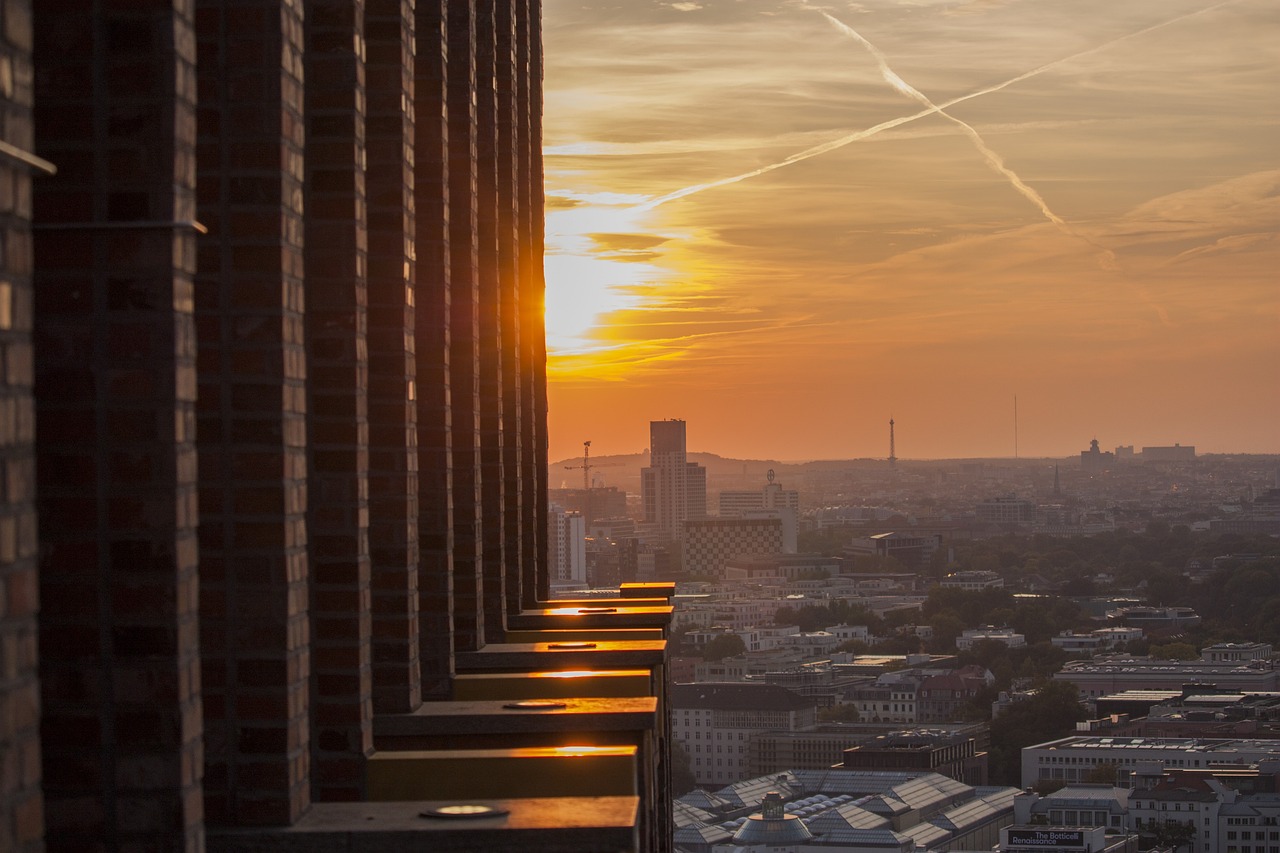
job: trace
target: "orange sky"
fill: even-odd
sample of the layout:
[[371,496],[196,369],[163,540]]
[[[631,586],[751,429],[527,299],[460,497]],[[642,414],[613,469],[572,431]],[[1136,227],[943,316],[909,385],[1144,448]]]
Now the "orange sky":
[[1194,444],[1203,452],[1280,452],[1280,6],[1272,0],[884,0],[814,4],[797,0],[545,0],[547,277],[551,459],[576,455],[587,438],[598,456],[647,447],[650,419],[685,418],[691,450],[785,460],[887,456],[887,418],[897,422],[897,454],[904,458],[1014,455],[1013,398],[1018,397],[1020,455],[1064,456],[1089,446]]

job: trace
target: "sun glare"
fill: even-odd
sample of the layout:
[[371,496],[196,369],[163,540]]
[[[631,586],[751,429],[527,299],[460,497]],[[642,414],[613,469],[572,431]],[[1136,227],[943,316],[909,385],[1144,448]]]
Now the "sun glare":
[[[573,206],[547,210],[544,267],[546,282],[546,332],[551,370],[579,370],[591,363],[591,355],[615,349],[618,344],[600,333],[613,313],[642,306],[644,300],[640,293],[644,286],[660,283],[672,274],[653,262],[653,253],[646,247],[662,243],[669,237],[652,235],[654,214],[636,207],[647,198],[614,194],[581,195],[566,193],[559,196]],[[576,365],[569,369],[565,359]]]

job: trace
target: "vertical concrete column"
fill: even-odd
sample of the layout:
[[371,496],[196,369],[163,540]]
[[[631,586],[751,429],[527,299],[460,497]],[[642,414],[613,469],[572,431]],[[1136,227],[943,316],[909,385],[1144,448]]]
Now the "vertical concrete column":
[[306,525],[306,368],[303,290],[303,0],[196,0],[199,47],[199,212],[210,233],[200,241],[196,297],[199,350],[200,604],[206,732],[205,804],[210,823],[233,825],[290,824],[307,809],[311,801],[309,706],[311,656]]
[[[58,176],[42,179],[34,199],[35,371],[40,540],[40,637],[46,850],[141,848],[197,851],[202,848],[200,667],[197,604],[195,403],[196,387],[193,315],[196,56],[191,5],[171,2],[100,2],[93,5],[53,0],[40,3],[35,19],[36,149],[63,167]],[[5,622],[34,615],[36,601],[30,562],[34,549],[30,512],[12,510],[0,516],[0,571],[5,579]],[[0,284],[0,340],[31,327],[26,279],[32,268],[26,237],[9,222],[2,253],[9,274]],[[5,399],[5,466],[11,495],[30,495],[31,408],[28,400]],[[14,798],[39,781],[35,745],[28,738],[5,764],[4,784]],[[24,56],[0,56],[0,82],[21,103],[30,104],[30,73]],[[29,733],[35,708],[28,674],[4,723],[5,735]],[[32,849],[40,801],[19,798],[13,829],[18,849]],[[4,5],[4,36],[9,46],[30,44],[28,11],[13,3]],[[30,353],[6,340],[7,382],[21,384],[31,371]],[[9,207],[4,216],[26,215],[29,182],[3,180]],[[5,140],[20,149],[31,149],[31,125],[7,115]],[[29,673],[36,647],[27,632],[12,649],[14,670]]]
[[308,542],[310,547],[312,654],[312,783],[314,800],[362,800],[365,759],[372,751],[371,621],[368,482],[367,221],[365,187],[365,125],[364,0],[312,0],[306,11],[306,166],[307,182],[305,243],[309,450]]
[[483,534],[483,572],[486,639],[491,642],[501,640],[505,627],[506,600],[505,567],[509,521],[506,510],[508,485],[504,468],[504,364],[503,291],[514,282],[516,240],[513,129],[514,29],[513,0],[477,0],[476,76],[477,80],[478,221],[480,305],[480,427]]
[[415,68],[416,164],[414,191],[417,207],[418,286],[417,301],[419,394],[418,405],[420,492],[422,663],[424,697],[448,698],[453,671],[452,602],[453,503],[450,399],[451,304],[450,287],[449,172],[447,75],[448,59],[448,0],[418,0],[416,7],[417,60]]
[[[0,779],[0,849],[28,853],[41,850],[42,822],[41,768],[38,718],[39,696],[36,655],[37,569],[33,416],[31,192],[32,169],[41,170],[38,162],[8,154],[0,156],[0,244],[6,249],[0,259],[0,361],[6,368],[0,378],[0,462],[0,477],[7,487],[0,497],[0,599],[7,603],[0,612],[0,658],[9,662],[0,676],[0,767],[13,768]],[[32,96],[31,78],[32,35],[30,2],[21,0],[0,9],[0,117],[10,144],[29,154],[33,145]]]
[[533,509],[524,503],[525,494],[522,485],[524,451],[522,426],[526,393],[521,380],[522,350],[519,292],[528,262],[528,245],[522,238],[522,211],[528,200],[522,181],[528,167],[527,49],[521,46],[527,37],[527,0],[497,0],[496,10],[499,23],[496,34],[500,126],[506,126],[500,137],[499,175],[501,270],[499,285],[501,344],[500,382],[502,389],[502,455],[504,496],[504,562],[505,609],[512,613],[523,607],[522,581],[525,518]]
[[381,712],[407,712],[420,704],[419,537],[420,489],[417,416],[418,394],[416,300],[415,198],[412,190],[415,175],[414,28],[412,0],[366,0],[368,117],[367,121],[369,229],[369,303],[370,537],[373,562],[373,644],[375,709]]
[[449,197],[448,215],[450,274],[450,399],[453,511],[453,610],[455,651],[479,649],[484,643],[483,585],[482,578],[479,365],[479,271],[477,223],[477,117],[476,30],[476,0],[451,0],[448,7],[447,114]]
[[547,562],[547,468],[545,340],[542,256],[543,252],[543,180],[541,143],[542,97],[541,0],[522,0],[517,9],[517,61],[520,90],[518,99],[519,169],[517,180],[521,195],[519,225],[521,262],[517,298],[518,321],[520,328],[520,460],[523,522],[520,562],[522,606],[530,606],[549,597],[549,576]]

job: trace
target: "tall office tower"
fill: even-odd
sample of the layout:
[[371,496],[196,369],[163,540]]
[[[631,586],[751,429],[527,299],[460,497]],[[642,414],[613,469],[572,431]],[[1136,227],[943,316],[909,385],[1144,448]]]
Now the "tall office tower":
[[552,503],[548,513],[548,558],[550,579],[554,583],[586,583],[586,521],[581,513],[567,510]]
[[640,472],[645,523],[656,526],[659,535],[664,539],[678,541],[683,538],[683,522],[691,518],[698,519],[706,516],[706,469],[700,465],[688,462],[686,452],[686,423],[682,420],[651,421],[650,428],[650,465]]

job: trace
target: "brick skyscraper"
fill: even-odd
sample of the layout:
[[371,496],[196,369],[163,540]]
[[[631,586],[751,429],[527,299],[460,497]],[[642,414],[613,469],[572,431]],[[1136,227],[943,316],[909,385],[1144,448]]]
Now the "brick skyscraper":
[[459,656],[504,640],[509,615],[546,600],[546,389],[542,307],[541,10],[539,0],[4,0],[0,7],[0,483],[0,851],[255,849],[247,828],[293,828],[324,804],[365,800],[379,721],[449,697]]

